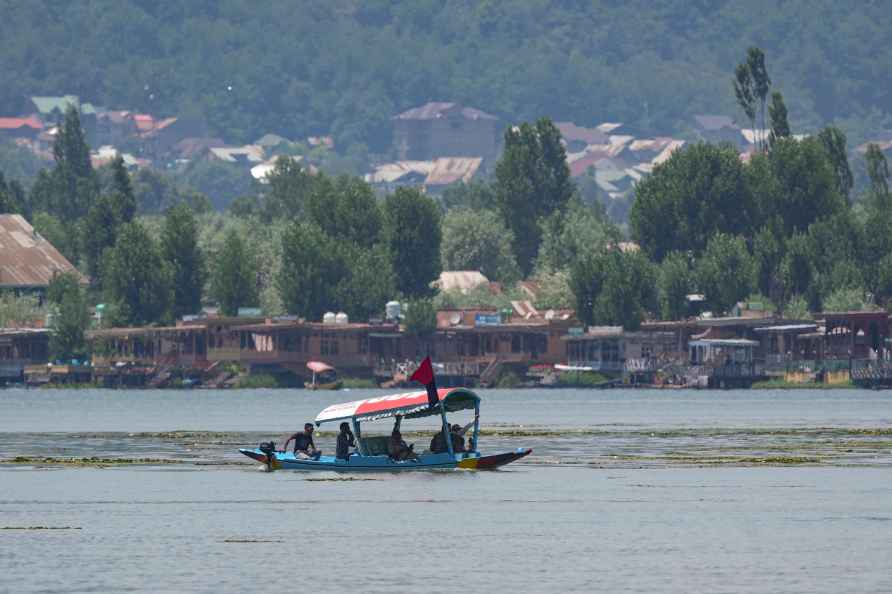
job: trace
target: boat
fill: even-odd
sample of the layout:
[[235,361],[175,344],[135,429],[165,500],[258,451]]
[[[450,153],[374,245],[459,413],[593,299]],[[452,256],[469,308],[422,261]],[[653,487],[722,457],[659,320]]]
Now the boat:
[[[358,449],[345,460],[323,455],[316,459],[297,457],[291,452],[276,450],[274,443],[265,443],[254,449],[239,449],[242,454],[266,465],[269,470],[335,471],[340,472],[399,471],[448,469],[491,470],[528,456],[532,450],[528,448],[518,448],[513,451],[485,455],[478,450],[480,397],[468,388],[442,388],[437,390],[438,402],[431,405],[428,392],[423,391],[402,393],[331,405],[320,412],[315,420],[316,427],[327,423],[351,422]],[[363,437],[361,432],[364,423],[392,418],[415,419],[438,415],[442,420],[442,427],[449,427],[446,414],[463,410],[474,410],[475,418],[468,451],[460,452],[453,451],[452,444],[447,438],[448,452],[436,453],[428,451],[417,453],[417,459],[395,460],[387,456],[387,435]]]
[[336,371],[334,367],[323,362],[317,361],[309,361],[306,366],[312,373],[311,383],[305,385],[305,389],[316,390],[339,390],[342,386],[342,381],[338,379]]

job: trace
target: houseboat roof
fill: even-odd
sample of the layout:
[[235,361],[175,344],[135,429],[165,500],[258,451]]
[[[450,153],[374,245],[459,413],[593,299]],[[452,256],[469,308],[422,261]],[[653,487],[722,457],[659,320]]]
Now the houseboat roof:
[[[430,407],[428,400],[427,391],[402,393],[331,405],[319,413],[314,422],[318,424],[353,419],[360,421],[383,419],[399,415],[409,418],[416,418],[439,414],[439,407]],[[481,399],[473,392],[465,388],[442,388],[438,390],[438,398],[447,412],[452,412],[475,408]]]
[[739,347],[758,346],[760,342],[746,339],[714,339],[702,338],[704,339],[693,340],[688,343],[692,346],[716,346]]
[[761,327],[753,329],[756,332],[780,332],[803,331],[813,331],[817,329],[817,324],[812,323],[810,324],[791,324],[771,326]]

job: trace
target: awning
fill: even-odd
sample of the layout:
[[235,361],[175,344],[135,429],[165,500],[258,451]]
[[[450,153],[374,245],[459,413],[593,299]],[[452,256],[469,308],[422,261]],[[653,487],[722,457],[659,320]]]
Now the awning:
[[309,361],[306,365],[308,369],[316,373],[323,373],[329,371],[333,371],[335,368],[323,362],[317,361]]
[[[315,420],[316,424],[352,419],[363,420],[376,420],[400,415],[410,418],[416,418],[439,414],[439,407],[430,408],[426,391],[396,394],[331,405],[319,413]],[[438,397],[448,412],[475,408],[480,400],[476,394],[465,388],[443,388],[438,390]]]

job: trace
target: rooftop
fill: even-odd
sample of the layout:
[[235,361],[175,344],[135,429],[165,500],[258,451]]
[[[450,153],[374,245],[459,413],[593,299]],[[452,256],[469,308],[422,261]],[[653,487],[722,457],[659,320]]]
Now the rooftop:
[[407,120],[430,120],[443,118],[453,114],[457,114],[466,119],[473,120],[496,120],[497,118],[492,115],[475,108],[469,107],[465,107],[453,102],[430,102],[423,105],[408,110],[397,115],[392,119]]
[[28,222],[20,215],[2,214],[0,218],[0,288],[28,288],[47,287],[56,273],[76,272],[84,283],[88,282],[51,243],[38,234]]

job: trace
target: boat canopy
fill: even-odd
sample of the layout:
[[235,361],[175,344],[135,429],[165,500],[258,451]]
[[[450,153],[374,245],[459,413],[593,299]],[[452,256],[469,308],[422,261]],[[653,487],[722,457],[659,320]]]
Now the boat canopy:
[[307,368],[316,373],[322,373],[334,370],[335,368],[323,362],[317,361],[310,361],[306,364]]
[[[416,418],[440,414],[440,408],[429,406],[427,391],[412,392],[396,394],[331,405],[319,413],[315,420],[315,424],[353,419],[361,421],[387,418],[399,415],[409,418]],[[440,388],[437,396],[447,412],[476,408],[481,399],[473,392],[465,388]]]

